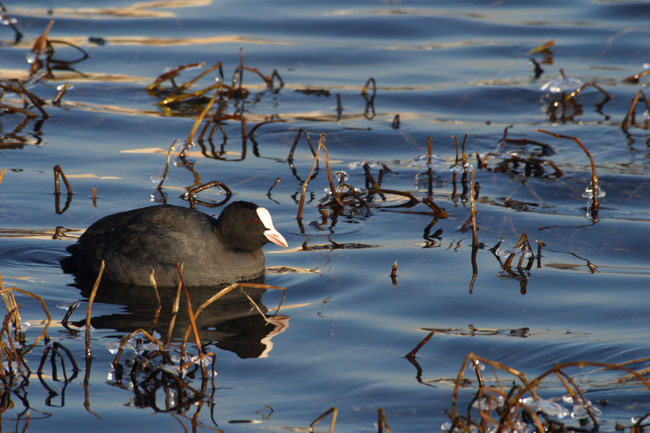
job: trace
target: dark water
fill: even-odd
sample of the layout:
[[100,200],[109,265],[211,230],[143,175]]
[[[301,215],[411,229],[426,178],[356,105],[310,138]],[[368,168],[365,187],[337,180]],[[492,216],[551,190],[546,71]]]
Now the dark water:
[[[450,407],[454,381],[465,357],[471,352],[535,376],[563,361],[623,362],[648,356],[650,230],[648,114],[640,101],[635,123],[625,130],[620,127],[637,89],[647,90],[648,76],[633,84],[623,81],[650,62],[648,2],[603,1],[501,2],[196,2],[138,3],[124,2],[33,1],[3,3],[24,36],[16,45],[10,27],[0,27],[1,78],[28,78],[27,53],[52,18],[50,38],[80,45],[91,57],[27,86],[35,94],[49,102],[62,82],[73,84],[59,107],[45,105],[50,117],[42,122],[17,114],[3,114],[0,168],[7,170],[0,186],[0,270],[5,286],[15,286],[42,296],[56,324],[47,331],[51,339],[69,348],[82,369],[67,387],[49,378],[58,395],[52,398],[35,375],[9,395],[12,402],[2,414],[2,428],[57,432],[80,424],[94,430],[180,431],[184,430],[263,431],[303,430],[328,407],[338,406],[337,431],[375,431],[378,408],[383,408],[393,431],[439,431]],[[73,286],[73,276],[62,273],[57,263],[74,237],[100,216],[162,200],[153,183],[163,174],[167,150],[174,140],[186,140],[201,104],[160,108],[160,97],[144,88],[167,68],[195,62],[222,63],[227,83],[240,61],[240,47],[247,65],[269,75],[276,69],[285,86],[273,92],[253,73],[244,72],[247,100],[227,103],[225,114],[244,113],[248,128],[273,118],[287,121],[260,125],[253,137],[243,141],[240,121],[225,121],[226,141],[217,130],[204,155],[199,147],[189,149],[190,168],[173,157],[164,191],[168,203],[187,205],[180,197],[193,184],[217,180],[227,184],[236,197],[267,206],[292,249],[267,248],[267,266],[311,270],[305,273],[268,271],[265,283],[287,288],[286,308],[268,324],[250,310],[248,300],[234,299],[204,314],[202,337],[216,353],[214,387],[204,399],[181,410],[163,410],[171,395],[158,388],[154,403],[131,386],[117,387],[107,347],[130,330],[151,324],[153,293],[103,286],[93,307],[92,366],[85,366],[83,333],[72,334],[58,325],[65,312],[55,305],[87,299],[88,291]],[[296,220],[300,190],[314,160],[303,138],[296,150],[292,168],[286,158],[298,128],[306,129],[315,145],[324,131],[333,171],[347,171],[349,185],[365,190],[364,160],[388,166],[382,187],[427,197],[427,137],[432,137],[433,198],[450,216],[435,222],[428,206],[394,207],[409,200],[393,194],[365,196],[371,210],[351,205],[333,219],[324,164],[309,185],[301,228]],[[650,410],[648,391],[634,383],[613,384],[614,374],[578,376],[591,401],[605,400],[599,427],[609,432]],[[453,134],[462,139],[468,132],[467,151],[488,158],[486,167],[479,168],[474,157],[480,248],[472,265],[469,186],[449,169],[456,157]],[[537,255],[537,241],[543,242],[542,256],[506,272],[490,248],[503,238],[502,248],[512,248],[524,232]],[[576,142],[539,133],[537,128],[578,138],[592,153],[604,192],[597,215],[588,212],[588,199],[581,197],[592,176],[589,161]],[[560,76],[560,68],[570,78],[598,84],[611,98],[589,85],[569,104],[540,88]],[[51,167],[61,165],[75,192],[68,208],[57,214]],[[37,337],[45,314],[33,299],[19,295],[22,319],[32,321],[27,340]],[[270,290],[253,296],[270,310],[279,304],[281,293]],[[438,331],[411,362],[404,357],[432,328]],[[370,103],[359,94],[369,77],[376,79],[377,94]],[[541,172],[513,161],[513,156],[548,161]],[[80,56],[71,46],[55,45],[56,58],[70,60]],[[26,356],[32,369],[37,370],[44,343]],[[508,138],[540,142],[547,146],[499,142],[509,125]],[[541,387],[550,398],[565,393],[555,381]],[[469,401],[477,386],[474,382],[461,392],[461,406]],[[538,61],[545,72],[536,79],[530,57]],[[552,39],[551,52],[528,53]],[[64,227],[69,237],[53,240],[55,227]],[[218,201],[224,198],[207,189],[200,198]],[[197,83],[196,89],[214,84],[213,74]],[[389,277],[394,260],[399,261],[395,285]],[[84,301],[70,321],[84,320]],[[181,83],[200,72],[192,69],[178,79]],[[161,293],[168,308],[174,294]],[[196,303],[212,294],[195,292]],[[279,176],[270,200],[265,194]],[[2,98],[19,106],[14,94]],[[96,207],[90,196],[97,186]],[[329,211],[323,222],[319,208]],[[371,168],[376,179],[381,166]]]

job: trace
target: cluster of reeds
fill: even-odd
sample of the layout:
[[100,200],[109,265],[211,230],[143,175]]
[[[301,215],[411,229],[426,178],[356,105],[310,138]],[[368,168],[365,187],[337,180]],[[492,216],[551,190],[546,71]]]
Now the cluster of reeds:
[[[647,372],[646,368],[633,369],[632,366],[647,364],[650,358],[642,358],[620,363],[608,363],[583,361],[559,363],[530,380],[525,373],[500,362],[469,353],[462,364],[455,379],[450,410],[446,411],[449,421],[440,426],[443,433],[492,433],[505,432],[516,433],[539,432],[556,433],[579,432],[598,432],[601,425],[602,412],[608,403],[604,398],[594,403],[588,399],[588,391],[596,391],[600,386],[610,387],[633,382],[650,392],[650,384],[644,376]],[[615,428],[618,432],[629,428],[632,433],[639,433],[649,426],[650,411],[632,418],[632,425],[616,424]],[[416,354],[437,331],[433,330],[406,356],[418,369],[417,380],[424,385],[433,386],[422,379],[422,370],[415,359]],[[333,433],[338,415],[338,408],[334,406],[324,412],[310,424],[309,431],[313,432],[317,424],[330,416],[329,432]],[[462,391],[473,386],[473,382],[464,376],[468,368],[475,372],[476,380],[476,389],[468,400],[465,410],[459,408]],[[377,431],[391,433],[384,410],[378,408]],[[528,329],[510,331],[510,335],[522,332],[527,335]],[[482,330],[471,330],[473,336]],[[597,380],[598,375],[604,375],[604,379]],[[487,375],[488,369],[492,370],[491,376]],[[494,329],[485,331],[494,334]]]
[[[44,413],[30,406],[27,388],[30,383],[30,378],[36,375],[48,394],[45,404],[49,406],[57,406],[52,400],[59,395],[62,400],[67,386],[79,373],[79,369],[70,351],[58,342],[52,342],[47,334],[52,318],[42,297],[32,292],[4,284],[0,275],[0,290],[5,312],[0,331],[0,379],[2,386],[0,401],[0,415],[10,411],[15,411],[16,429],[23,423],[23,431],[28,427],[31,416]],[[28,337],[30,322],[24,321],[20,313],[21,304],[17,302],[16,296],[23,297],[37,302],[43,310],[42,331],[35,337]],[[34,371],[28,362],[28,355],[43,349],[38,368]],[[59,390],[55,390],[57,381],[62,384]],[[51,363],[47,365],[48,357]],[[17,404],[22,404],[22,410]],[[38,345],[42,341],[44,345]]]
[[[237,161],[245,159],[246,155],[247,143],[249,139],[257,146],[254,137],[258,128],[265,124],[286,121],[282,119],[270,118],[261,121],[249,128],[243,106],[251,93],[243,84],[244,71],[252,72],[263,80],[268,90],[276,93],[285,85],[278,72],[274,70],[271,75],[264,75],[258,69],[244,65],[243,50],[240,65],[234,70],[231,84],[224,83],[222,62],[218,62],[195,76],[179,84],[177,80],[183,71],[203,67],[205,63],[188,64],[179,66],[159,76],[147,89],[153,95],[159,98],[158,105],[165,111],[173,112],[177,110],[184,111],[186,106],[199,111],[187,138],[183,142],[175,141],[170,145],[163,174],[156,188],[164,200],[163,184],[167,179],[172,152],[176,152],[179,164],[193,172],[195,181],[181,197],[189,201],[190,206],[194,207],[196,203],[211,207],[217,207],[228,201],[231,195],[230,189],[221,181],[200,182],[200,176],[194,170],[193,164],[187,160],[186,155],[188,150],[198,146],[205,157],[222,160]],[[242,150],[238,158],[228,160],[228,153],[224,148],[229,137],[224,126],[229,121],[240,122]],[[219,188],[226,193],[225,199],[219,202],[200,201],[195,195],[208,188]],[[196,90],[191,89],[198,81],[214,71],[218,73],[215,84]],[[214,135],[219,130],[223,138],[219,150],[215,146]],[[234,104],[234,112],[227,113],[230,103]],[[206,96],[213,90],[212,97]]]
[[[325,144],[326,135],[321,133],[316,151],[314,151],[309,135],[305,130],[299,130],[290,151],[288,161],[294,172],[292,155],[299,140],[304,134],[314,156],[311,169],[307,177],[302,182],[297,216],[298,224],[304,234],[304,228],[302,218],[308,184],[316,176],[319,166],[319,158],[321,150],[325,153],[325,166],[329,187],[326,198],[319,204],[319,210],[324,222],[329,218],[333,219],[332,228],[335,223],[336,218],[341,215],[347,210],[353,209],[355,213],[362,210],[367,217],[372,214],[372,207],[385,209],[389,208],[412,207],[421,203],[428,207],[431,215],[436,219],[449,217],[444,209],[437,205],[433,199],[433,171],[431,167],[431,143],[429,138],[429,166],[426,174],[429,179],[429,188],[428,193],[422,200],[409,191],[385,188],[382,184],[386,173],[394,173],[387,165],[382,164],[376,180],[372,173],[370,166],[367,162],[363,162],[362,166],[364,170],[365,180],[365,188],[354,187],[347,182],[346,174],[338,171],[335,176],[331,172],[329,153]],[[395,195],[409,200],[395,205],[382,205],[381,202],[386,202],[386,195]],[[337,182],[333,181],[336,176]]]
[[[42,33],[35,41],[27,58],[29,65],[29,77],[24,80],[16,79],[0,80],[0,109],[3,114],[20,114],[25,117],[10,131],[0,134],[0,148],[19,148],[27,144],[38,145],[41,141],[41,128],[44,121],[50,117],[45,108],[46,105],[56,106],[60,105],[62,97],[71,86],[68,82],[57,86],[58,93],[48,102],[38,96],[33,92],[27,89],[26,83],[32,84],[40,79],[53,79],[55,70],[74,71],[73,66],[89,57],[88,53],[80,47],[67,41],[53,39],[48,36],[55,21],[51,20]],[[78,58],[70,60],[61,59],[56,57],[55,45],[62,45],[72,47],[81,53]],[[12,18],[6,17],[4,6],[0,3],[0,8],[3,20],[16,31],[16,44],[22,36]],[[32,133],[23,133],[24,128],[33,119],[39,119],[34,125]],[[8,95],[15,95],[18,99],[12,98]]]
[[[650,384],[643,375],[644,371],[636,371],[628,367],[633,364],[647,363],[648,358],[633,360],[625,363],[575,362],[559,363],[533,379],[528,379],[526,374],[502,363],[484,358],[471,353],[465,359],[456,378],[452,400],[451,410],[447,414],[451,420],[441,427],[444,432],[460,433],[507,432],[519,432],[536,431],[541,432],[598,431],[601,412],[597,405],[587,399],[583,384],[588,383],[594,386],[594,379],[586,382],[584,375],[609,374],[605,382],[611,386],[622,383],[634,381],[650,392]],[[457,408],[461,389],[469,387],[465,374],[468,368],[472,368],[476,375],[478,388],[463,412]],[[630,427],[631,432],[640,432],[647,424],[648,412],[637,419]],[[566,392],[561,395],[548,397],[549,392],[543,391],[554,384]],[[489,379],[482,371],[492,368],[492,375]],[[603,408],[607,403],[605,399],[596,403]],[[611,378],[611,372],[622,374],[615,379]],[[626,427],[617,424],[616,429],[621,430]],[[582,381],[576,380],[579,371]],[[587,368],[593,369],[585,372]]]
[[[338,415],[338,409],[336,406],[332,406],[316,418],[309,426],[309,432],[313,433],[316,426],[322,421],[331,415],[329,428],[328,433],[333,433],[337,419]],[[377,429],[378,433],[390,433],[391,431],[383,408],[378,408],[377,413]]]
[[[535,177],[553,180],[561,177],[565,174],[558,165],[551,159],[547,157],[556,153],[549,144],[526,138],[514,139],[507,137],[510,126],[505,128],[503,136],[495,151],[487,153],[482,157],[475,153],[479,169],[486,169],[495,172],[501,172],[510,174],[521,175],[521,182],[530,177]],[[598,220],[599,199],[606,194],[600,187],[594,159],[586,146],[576,137],[555,133],[537,128],[538,132],[550,135],[556,138],[560,138],[574,141],[585,153],[589,161],[591,170],[591,179],[585,190],[583,197],[589,200],[588,211],[593,220]],[[491,157],[500,160],[493,168],[488,167],[488,162]],[[506,151],[506,145],[517,145],[517,151]],[[530,152],[524,149],[528,146],[535,146],[538,150]]]
[[[217,130],[221,131],[223,143],[229,138],[223,125],[229,121],[240,122],[243,143],[248,138],[253,138],[256,130],[263,124],[285,120],[275,119],[269,119],[259,123],[249,130],[243,107],[251,92],[243,85],[244,79],[244,71],[252,72],[262,79],[267,89],[273,92],[278,92],[285,84],[276,69],[269,75],[265,75],[256,68],[245,65],[242,50],[240,65],[236,67],[230,84],[225,83],[222,62],[218,62],[204,70],[195,76],[179,84],[176,81],[184,70],[204,67],[204,63],[187,64],[179,66],[161,75],[151,84],[147,87],[147,91],[161,100],[156,104],[171,115],[176,109],[183,113],[183,108],[189,106],[199,110],[199,115],[186,141],[187,146],[199,144],[205,156],[217,159],[222,159],[226,152],[219,152],[214,148],[213,137]],[[197,90],[191,89],[198,81],[214,71],[218,73],[215,83]],[[235,102],[234,112],[227,113],[228,104]],[[206,115],[215,103],[217,107],[210,116]],[[196,134],[200,125],[205,118],[205,123],[197,137]],[[211,91],[215,91],[211,97],[207,96]],[[211,146],[209,151],[206,144]]]
[[541,266],[541,252],[542,242],[537,241],[539,251],[535,254],[529,241],[527,234],[524,233],[512,248],[506,248],[502,247],[503,237],[490,250],[498,260],[503,272],[499,276],[506,278],[511,278],[519,281],[521,294],[526,294],[526,288],[530,275],[530,271],[536,259],[540,268]]
[[[548,107],[549,119],[553,122],[561,121],[566,122],[573,120],[578,115],[583,113],[581,104],[576,98],[588,88],[594,88],[604,96],[603,100],[596,105],[596,111],[602,114],[602,109],[607,102],[612,99],[612,95],[594,81],[589,81],[574,89],[560,92],[556,97],[552,97]],[[633,98],[626,114],[621,123],[621,128],[625,134],[631,126],[635,125],[645,129],[650,129],[650,120],[645,116],[642,124],[637,125],[635,113],[639,101],[643,100],[646,112],[650,112],[650,102],[643,91],[639,88]],[[529,57],[534,66],[534,74],[536,80],[545,72],[539,64],[552,64],[554,54],[552,50],[555,42],[551,40],[529,51],[527,56],[542,55],[540,62],[533,57]],[[650,70],[645,69],[624,79],[623,82],[629,84],[638,84],[642,78],[650,74]],[[567,80],[564,70],[560,67],[560,74],[563,81]]]
[[[230,84],[224,83],[223,63],[219,62],[183,82],[177,82],[182,73],[197,67],[204,67],[203,63],[188,64],[177,67],[159,76],[147,89],[159,99],[158,105],[165,110],[179,110],[185,104],[200,110],[191,132],[183,143],[173,143],[169,150],[166,167],[158,188],[162,195],[162,187],[167,175],[172,150],[178,151],[178,158],[188,169],[194,172],[193,166],[185,158],[187,150],[193,147],[200,147],[203,154],[212,158],[225,159],[227,153],[223,146],[228,137],[224,125],[227,121],[235,121],[241,124],[242,150],[239,160],[245,158],[247,138],[252,138],[256,129],[265,123],[286,121],[278,118],[269,118],[248,129],[243,107],[251,93],[243,84],[243,71],[253,72],[261,78],[268,91],[277,92],[285,85],[275,69],[269,76],[261,73],[258,69],[246,66],[242,52],[240,65],[235,69]],[[287,160],[294,176],[303,184],[299,200],[298,219],[300,226],[305,197],[306,186],[319,170],[317,162],[321,149],[325,151],[330,195],[317,206],[324,222],[331,216],[334,221],[344,211],[371,214],[371,202],[377,198],[384,199],[386,194],[400,195],[409,199],[408,206],[413,206],[421,202],[430,207],[435,218],[443,218],[447,216],[444,210],[434,202],[432,196],[433,173],[430,161],[431,154],[429,142],[429,164],[427,173],[423,173],[428,180],[428,195],[422,200],[409,191],[392,190],[382,186],[383,177],[393,171],[383,163],[376,182],[369,165],[364,165],[365,189],[354,187],[347,182],[344,173],[333,175],[329,167],[329,155],[322,135],[316,150],[312,143],[308,132],[302,129],[297,132]],[[532,139],[513,139],[508,137],[507,127],[497,149],[482,156],[475,154],[478,169],[487,168],[488,158],[497,156],[501,161],[491,169],[495,172],[522,173],[524,177],[541,177],[554,180],[565,174],[554,161],[548,157],[553,154],[552,146]],[[583,149],[589,158],[592,168],[592,182],[585,192],[585,197],[589,197],[589,213],[596,221],[599,204],[598,198],[603,194],[599,186],[594,163],[588,150],[577,138],[539,130],[559,138],[572,139]],[[315,159],[307,180],[301,179],[293,164],[293,154],[302,137],[306,140]],[[231,192],[222,181],[199,183],[199,174],[195,173],[195,183],[188,187],[184,196],[194,207],[196,191],[211,187],[220,187],[227,195],[222,202],[201,202],[206,205],[217,206],[228,200]],[[594,88],[605,96],[604,104],[612,96],[595,82],[589,82],[559,98],[559,104],[571,103],[588,87]],[[374,101],[377,90],[376,81],[372,77],[364,84],[361,94],[366,102],[366,116],[374,112]],[[461,184],[467,189],[467,179],[471,170],[467,170],[469,156],[465,152],[464,140],[462,158],[457,157],[456,164],[463,177]],[[193,86],[200,80],[216,70],[217,82],[194,91]],[[513,144],[523,148],[536,145],[537,150],[532,152],[504,152],[504,146]],[[535,54],[552,55],[553,40],[528,53]],[[221,132],[223,139],[221,150],[216,150],[212,139],[217,129]],[[632,106],[623,124],[634,124],[634,110]],[[400,128],[399,114],[393,122],[393,128]],[[339,98],[337,108],[339,118],[343,109]],[[457,171],[453,172],[454,197]],[[642,98],[648,104],[646,97],[639,92],[636,99]],[[269,190],[268,197],[273,188],[279,181],[279,176]],[[234,111],[228,112],[229,103]]]
[[[573,120],[576,116],[582,114],[582,105],[578,102],[577,97],[586,89],[590,87],[594,88],[603,94],[604,98],[601,102],[597,104],[596,110],[600,112],[605,104],[613,97],[594,81],[581,84],[576,89],[564,90],[552,96],[551,95],[547,111],[550,121],[555,122],[559,121],[566,122]],[[545,72],[541,65],[542,64],[550,65],[554,63],[554,53],[552,49],[555,44],[553,40],[544,43],[526,53],[527,56],[531,56],[530,59],[534,66],[534,76],[536,80]],[[567,77],[563,69],[560,67],[560,74],[562,82],[567,82]],[[542,56],[539,61],[534,57],[535,55]]]
[[[201,407],[208,406],[214,408],[212,395],[217,389],[214,382],[216,353],[207,350],[200,338],[196,323],[198,316],[209,306],[233,291],[241,291],[249,300],[254,308],[266,319],[266,315],[246,292],[247,288],[281,290],[284,294],[277,308],[279,310],[284,300],[285,288],[251,283],[235,283],[221,289],[193,311],[189,292],[183,281],[183,265],[178,264],[179,280],[167,334],[163,337],[155,332],[161,307],[154,273],[151,274],[152,293],[158,300],[158,306],[149,329],[137,329],[125,336],[117,343],[109,342],[106,347],[114,354],[111,384],[134,392],[135,406],[148,407],[161,412],[184,413],[194,407],[196,411],[191,422],[195,428]],[[13,408],[12,395],[20,398],[24,407],[17,417],[18,421],[29,423],[29,410],[34,411],[25,395],[30,376],[35,373],[48,395],[44,404],[51,406],[64,406],[66,388],[79,375],[80,369],[70,350],[62,344],[49,338],[47,334],[52,318],[44,301],[40,296],[17,287],[6,287],[0,277],[0,291],[6,312],[0,332],[0,380],[3,386],[0,408],[0,413]],[[92,306],[100,285],[104,267],[103,262],[88,299],[85,322],[85,372],[84,385],[85,397],[84,406],[87,411],[101,418],[99,414],[92,412],[88,388],[93,357],[91,337]],[[34,339],[27,338],[26,333],[29,324],[23,321],[20,314],[20,305],[16,300],[15,293],[38,301],[46,318],[42,322],[42,332]],[[172,340],[176,315],[184,303],[191,324],[184,332],[181,342]],[[78,332],[68,324],[68,319],[78,306],[78,302],[66,306],[67,312],[60,324],[74,335]],[[32,371],[26,357],[37,348],[42,349],[38,370]],[[44,346],[38,345],[43,340]]]
[[[160,299],[154,273],[150,274],[150,282],[158,304],[149,329],[137,329],[122,337],[119,343],[110,343],[106,346],[115,354],[111,384],[135,392],[134,405],[141,407],[150,407],[156,411],[184,413],[193,407],[197,408],[191,422],[195,428],[199,412],[204,406],[208,406],[210,411],[214,408],[212,396],[217,388],[214,381],[216,354],[205,347],[199,336],[196,320],[206,308],[232,291],[241,291],[251,303],[252,307],[268,321],[261,309],[246,292],[247,288],[280,290],[284,293],[275,313],[280,309],[286,293],[285,288],[263,284],[249,283],[235,283],[221,289],[194,310],[191,303],[191,295],[183,280],[183,264],[177,264],[179,279],[170,322],[165,337],[161,336],[155,331],[161,309]],[[177,315],[184,302],[190,324],[184,333],[181,341],[177,342],[172,339]],[[130,357],[122,356],[127,352],[131,353]],[[199,386],[193,385],[198,381]]]
[[[525,373],[502,363],[469,353],[462,364],[455,380],[450,411],[445,412],[450,420],[441,426],[443,433],[485,433],[508,432],[514,433],[543,432],[565,433],[569,431],[582,432],[598,432],[600,424],[601,410],[586,397],[588,391],[593,392],[603,387],[607,389],[618,385],[632,383],[650,391],[650,384],[644,376],[649,372],[647,368],[632,369],[634,365],[642,366],[650,361],[649,357],[631,360],[621,363],[609,363],[582,361],[558,363],[533,379],[529,379]],[[437,333],[458,333],[457,330],[439,329],[428,329],[428,334],[405,357],[417,368],[417,381],[424,385],[432,386],[429,382],[422,379],[423,371],[416,359],[417,352]],[[473,387],[473,382],[464,376],[469,367],[475,372],[477,388],[469,400],[465,410],[458,409],[461,390]],[[508,335],[526,337],[529,328],[506,330],[477,330],[470,325],[469,335],[504,333]],[[640,416],[632,418],[631,432],[638,433],[649,425],[650,411]],[[596,403],[603,408],[607,405],[607,401],[603,399]],[[563,389],[566,393],[557,390],[550,396],[552,387]],[[616,430],[624,430],[626,426],[616,424]],[[486,377],[487,370],[492,369],[492,377]],[[598,374],[606,377],[602,381],[597,379]],[[621,374],[613,378],[615,372]]]
[[[30,72],[30,76],[44,75],[45,78],[54,78],[53,71],[58,70],[75,71],[72,66],[88,58],[89,54],[82,48],[70,42],[63,40],[50,39],[49,34],[55,20],[51,20],[41,35],[37,38],[27,59],[31,65]],[[70,60],[64,60],[55,57],[56,52],[55,45],[64,45],[75,49],[81,54],[78,58]],[[61,96],[57,96],[57,102]]]

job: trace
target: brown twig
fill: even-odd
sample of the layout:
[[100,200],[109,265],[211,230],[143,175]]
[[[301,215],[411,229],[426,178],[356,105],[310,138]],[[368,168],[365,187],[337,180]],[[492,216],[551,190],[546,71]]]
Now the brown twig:
[[[182,285],[180,281],[179,281],[176,294],[172,306],[171,316],[165,342],[165,345],[169,345],[171,341],[174,327],[179,307],[180,297],[182,289]],[[181,270],[184,264],[181,264]]]
[[47,46],[47,37],[55,21],[51,19],[43,32],[36,40],[33,46],[31,51],[34,55],[35,60],[31,65],[30,75],[34,75],[38,69],[39,58],[45,50]]
[[421,201],[425,204],[430,208],[431,208],[436,218],[448,218],[449,216],[447,212],[433,201],[430,197],[426,197]]
[[36,345],[41,339],[48,338],[46,333],[51,323],[51,316],[45,302],[41,296],[19,288],[17,287],[9,287],[5,288],[2,282],[2,280],[0,277],[0,293],[3,293],[11,291],[16,291],[26,296],[28,296],[40,302],[40,304],[47,317],[47,321],[41,333],[34,341],[30,347],[22,351],[23,356],[30,352]]
[[299,129],[293,142],[288,155],[287,160],[291,163],[293,160],[293,156],[297,145],[301,136],[304,135],[308,144],[309,144],[312,156],[316,156],[316,151],[315,151],[308,132],[304,129]]
[[398,262],[399,261],[395,260],[392,266],[391,272],[390,276],[393,284],[394,285],[398,284],[396,279],[397,275]]
[[640,78],[650,74],[650,69],[647,69],[635,74],[624,79],[623,81],[627,83],[634,84],[638,84]]
[[435,333],[435,330],[431,330],[429,334],[422,339],[415,348],[406,355],[404,356],[407,358],[414,358],[419,350],[426,344]]
[[154,291],[157,303],[156,309],[154,315],[152,322],[151,328],[152,332],[156,327],[161,310],[161,306],[162,308],[159,292],[157,285],[157,282],[155,278],[155,271],[153,267],[150,276],[150,283]]
[[168,80],[173,83],[173,79],[182,71],[189,68],[193,68],[205,66],[203,61],[198,63],[193,63],[189,64],[181,65],[158,76],[155,81],[146,88],[148,90],[153,90],[158,87],[162,83]]
[[220,95],[221,95],[222,87],[221,83],[219,83],[218,89],[208,103],[204,107],[200,114],[196,119],[190,132],[187,139],[187,143],[190,144],[193,142],[194,137],[199,125],[203,120],[209,110]]
[[318,159],[321,149],[324,149],[326,154],[326,166],[328,175],[328,179],[330,184],[330,189],[333,193],[336,189],[334,185],[333,179],[329,167],[329,155],[324,143],[325,143],[325,133],[321,133],[317,150],[315,154],[313,163],[309,174],[303,184],[301,189],[301,193],[297,217],[298,221],[302,219],[302,215],[304,204],[306,191],[307,187],[318,161]]
[[596,216],[599,206],[599,202],[598,197],[600,192],[598,176],[597,176],[595,163],[591,154],[581,141],[576,137],[568,136],[560,134],[553,133],[549,131],[543,130],[538,128],[537,131],[543,133],[550,135],[556,138],[559,138],[571,140],[577,143],[585,153],[590,161],[592,172],[591,182],[592,190],[592,199],[591,210],[592,216]]
[[332,414],[332,416],[328,433],[333,433],[334,428],[338,414],[338,410],[336,406],[333,406],[323,413],[309,425],[309,433],[314,433],[314,428],[319,422],[325,418],[330,414]]
[[80,304],[79,300],[68,307],[64,316],[61,321],[61,325],[68,330],[72,332],[68,325],[68,321],[71,316],[76,309]]
[[166,179],[168,174],[171,156],[172,151],[176,144],[180,142],[180,140],[174,140],[170,146],[167,153],[165,168],[161,179],[159,183],[156,188],[162,193],[162,186]]
[[589,87],[593,87],[605,95],[605,100],[601,103],[603,104],[607,101],[612,98],[611,94],[610,94],[597,84],[594,82],[589,82],[582,85],[577,89],[565,95],[563,99],[565,102],[570,100],[574,98],[586,88]]
[[275,181],[270,187],[267,192],[267,195],[270,199],[271,194],[271,190],[272,191],[274,187],[278,185],[281,179],[280,176],[278,176]]
[[[167,95],[165,99],[168,99],[175,96],[175,95],[179,94],[185,90],[190,87],[200,79],[209,73],[215,70],[215,69],[219,69],[221,81],[222,83],[223,79],[222,62],[217,62],[212,66],[204,71],[200,73],[195,77],[184,83],[179,86],[169,94]],[[205,64],[202,62],[194,65],[202,67]],[[179,69],[176,73],[180,72]],[[170,78],[172,78],[176,75],[174,75]]]
[[60,102],[64,94],[65,94],[67,90],[70,86],[70,84],[66,82],[62,85],[61,85],[57,94],[52,100],[52,105],[60,105]]
[[[376,95],[377,89],[376,80],[372,77],[370,77],[367,81],[362,89],[361,93],[364,97],[369,100],[373,100]],[[372,95],[368,98],[367,98],[367,94],[368,90],[371,84],[372,86]]]
[[646,106],[646,110],[650,112],[650,102],[643,91],[640,88],[636,93],[633,99],[621,125],[622,132],[627,132],[630,125],[634,123],[636,107],[641,96]]
[[[188,289],[183,280],[183,268],[181,264],[177,262],[176,266],[179,276],[179,281],[185,294],[187,311],[190,322],[190,327],[192,331],[198,350],[200,359],[200,367],[204,378],[206,375],[205,366],[202,361],[203,355],[202,350],[202,346],[196,323],[195,316],[191,305],[191,301]],[[182,360],[185,352],[185,338],[182,345],[181,358]]]
[[337,121],[340,121],[342,117],[342,113],[344,109],[342,105],[342,103],[341,94],[339,93],[336,94],[337,103],[337,107],[336,112],[337,110]]
[[93,206],[93,207],[97,207],[97,201],[96,203],[97,197],[97,187],[95,186],[92,187],[91,195]]
[[378,418],[377,422],[378,426],[378,433],[391,433],[391,431],[384,411],[383,408],[379,408],[378,411]]
[[60,186],[59,177],[62,179],[66,187],[68,196],[73,194],[73,193],[70,185],[63,171],[59,165],[55,165],[53,169],[54,173],[55,190],[55,194],[60,194]]
[[475,202],[474,191],[474,184],[475,172],[473,169],[470,174],[470,211],[471,215],[472,235],[472,245],[477,246],[478,242],[477,229],[478,231],[477,223],[476,219],[477,213]]
[[105,265],[105,260],[102,260],[100,266],[97,277],[93,286],[91,292],[88,302],[85,325],[85,338],[86,358],[88,359],[92,357],[91,345],[90,344],[91,322],[91,309],[104,271]]

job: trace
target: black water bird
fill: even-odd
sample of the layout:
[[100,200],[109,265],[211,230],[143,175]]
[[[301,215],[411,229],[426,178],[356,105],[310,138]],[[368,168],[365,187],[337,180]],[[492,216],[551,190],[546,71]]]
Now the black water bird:
[[282,247],[288,247],[286,239],[275,229],[269,210],[250,202],[236,201],[225,207],[217,219],[193,209],[169,205],[152,206],[113,214],[102,218],[90,226],[76,243],[66,249],[72,254],[62,259],[61,264],[64,271],[78,275],[97,276],[102,259],[106,262],[102,280],[141,286],[150,285],[150,275],[153,269],[157,285],[161,287],[177,286],[179,279],[176,263],[183,263],[183,280],[187,286],[209,286],[255,279],[264,275],[265,261],[262,246],[270,242]]

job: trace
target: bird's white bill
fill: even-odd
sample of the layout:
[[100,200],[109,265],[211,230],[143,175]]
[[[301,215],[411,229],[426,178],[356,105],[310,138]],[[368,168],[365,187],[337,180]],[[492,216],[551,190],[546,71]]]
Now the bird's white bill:
[[287,248],[288,244],[285,238],[275,229],[270,212],[266,208],[258,207],[256,211],[260,219],[264,226],[267,230],[263,232],[264,236],[272,243],[282,247]]

